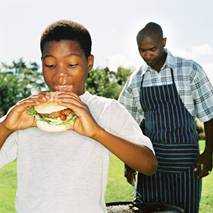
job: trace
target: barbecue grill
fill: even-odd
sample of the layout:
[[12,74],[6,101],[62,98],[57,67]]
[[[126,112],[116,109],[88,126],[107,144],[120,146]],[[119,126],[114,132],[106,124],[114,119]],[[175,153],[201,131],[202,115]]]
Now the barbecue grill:
[[182,208],[172,205],[164,203],[160,203],[155,202],[145,203],[138,204],[134,202],[109,202],[111,203],[106,203],[107,209],[107,213],[161,213],[184,213],[184,211]]

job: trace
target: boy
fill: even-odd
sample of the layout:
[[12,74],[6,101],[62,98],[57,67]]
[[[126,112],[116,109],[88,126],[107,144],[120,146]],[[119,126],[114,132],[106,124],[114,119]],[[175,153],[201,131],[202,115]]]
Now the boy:
[[[131,167],[145,174],[150,175],[155,172],[157,163],[150,140],[144,136],[136,122],[125,109],[117,101],[92,95],[85,91],[85,81],[87,76],[93,65],[93,55],[91,55],[91,38],[88,31],[80,24],[70,21],[59,21],[49,26],[44,32],[41,38],[40,44],[42,56],[42,69],[44,78],[51,91],[55,93],[54,97],[48,92],[44,92],[21,101],[16,104],[9,112],[6,117],[0,124],[0,167],[17,158],[17,171],[18,181],[16,201],[16,206],[17,212],[24,213],[67,213],[74,212],[79,213],[84,212],[99,213],[105,211],[104,192],[106,186],[109,155],[109,151],[113,153]],[[78,116],[71,129],[67,131],[54,133],[45,132],[36,127],[35,121],[33,117],[27,114],[27,109],[48,101],[53,98],[59,104],[72,110]]]

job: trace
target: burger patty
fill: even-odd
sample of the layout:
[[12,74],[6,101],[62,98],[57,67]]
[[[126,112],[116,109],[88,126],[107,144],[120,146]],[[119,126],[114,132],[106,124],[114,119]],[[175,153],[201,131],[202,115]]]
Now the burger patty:
[[52,119],[57,118],[59,117],[61,120],[65,121],[70,114],[73,114],[73,111],[72,110],[67,108],[68,109],[66,109],[59,111],[48,114],[39,114],[40,116],[45,117],[54,118]]

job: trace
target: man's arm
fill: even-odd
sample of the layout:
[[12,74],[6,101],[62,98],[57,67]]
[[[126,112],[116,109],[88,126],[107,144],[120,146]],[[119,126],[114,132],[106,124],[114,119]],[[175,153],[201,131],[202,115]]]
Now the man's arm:
[[192,90],[192,95],[194,103],[196,114],[196,115],[200,120],[204,122],[204,125],[206,137],[206,144],[205,151],[198,157],[195,170],[196,171],[199,178],[201,178],[207,176],[212,169],[212,142],[213,136],[212,138],[213,129],[212,125],[213,121],[213,89],[212,85],[201,66],[195,63],[194,64],[194,74],[191,86]]
[[213,150],[213,119],[212,119],[209,121],[204,123],[204,125],[206,136],[206,142],[205,149],[203,155],[205,156],[206,160],[207,161],[205,166],[203,174],[204,173],[205,173],[204,175],[205,177],[205,174],[209,174],[210,171],[212,171],[213,164],[212,160]]
[[213,119],[211,119],[211,120],[204,123],[205,132],[206,136],[206,143],[204,152],[198,157],[197,164],[195,170],[196,171],[199,178],[205,177],[206,176],[211,172],[212,168],[212,161],[213,145],[212,140],[213,142]]
[[205,132],[206,136],[206,141],[205,152],[209,153],[211,156],[213,152],[213,119],[212,119],[209,121],[204,123]]

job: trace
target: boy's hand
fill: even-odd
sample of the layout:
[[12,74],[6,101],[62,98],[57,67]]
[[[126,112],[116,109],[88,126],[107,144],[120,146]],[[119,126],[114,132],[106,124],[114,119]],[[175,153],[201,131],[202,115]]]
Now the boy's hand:
[[71,109],[77,116],[77,118],[72,128],[72,129],[80,134],[93,138],[95,135],[101,128],[96,122],[92,116],[87,105],[81,101],[79,97],[75,94],[70,92],[68,93],[64,92],[60,92],[57,97],[57,102],[61,105]]
[[17,104],[12,107],[8,113],[5,119],[2,123],[2,125],[10,131],[14,131],[27,128],[36,126],[35,120],[33,116],[28,115],[27,110],[28,109],[33,106],[38,105],[42,103],[47,101],[47,96],[46,98],[45,93],[40,93],[39,95],[35,95],[17,102]]

